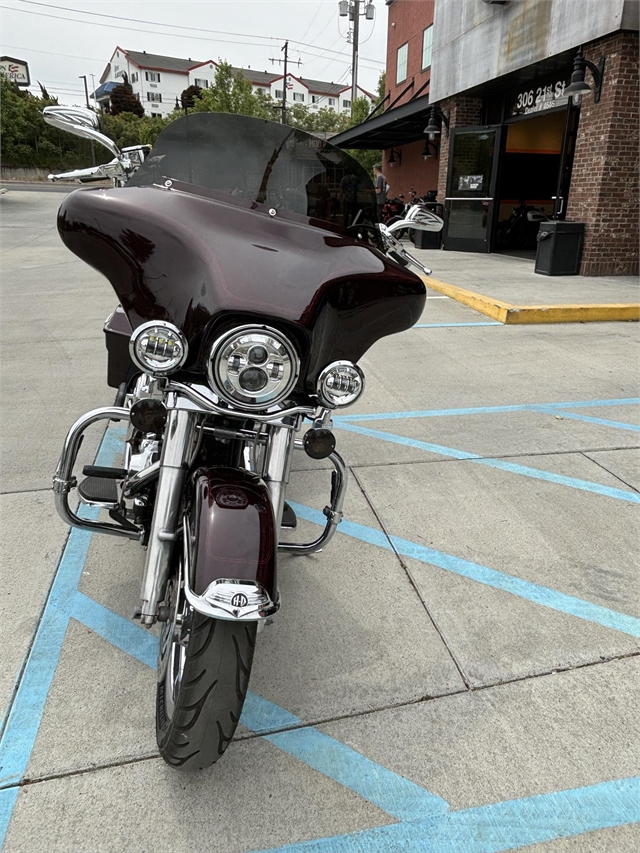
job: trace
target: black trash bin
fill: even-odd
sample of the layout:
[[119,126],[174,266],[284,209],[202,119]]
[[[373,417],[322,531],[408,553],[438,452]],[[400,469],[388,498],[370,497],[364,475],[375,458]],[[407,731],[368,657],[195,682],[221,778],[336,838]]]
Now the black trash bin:
[[[442,238],[442,230],[437,232],[418,230],[420,229],[411,229],[410,235],[416,249],[440,249]],[[423,205],[442,219],[444,208],[442,204],[433,202],[427,202]]]
[[556,220],[541,222],[537,238],[537,251],[535,267],[535,272],[544,275],[578,275],[582,249],[584,233],[584,223]]

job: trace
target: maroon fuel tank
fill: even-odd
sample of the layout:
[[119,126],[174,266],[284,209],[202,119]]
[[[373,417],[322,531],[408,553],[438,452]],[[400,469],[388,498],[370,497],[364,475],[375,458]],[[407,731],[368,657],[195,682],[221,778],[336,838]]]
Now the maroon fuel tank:
[[325,365],[340,358],[355,361],[380,337],[411,328],[423,310],[426,291],[422,280],[368,244],[358,241],[325,223],[286,211],[278,212],[263,205],[212,193],[210,197],[182,189],[153,186],[79,190],[66,197],[59,211],[58,226],[63,241],[70,250],[109,279],[133,327],[150,320],[168,320],[183,330],[191,346],[187,368],[202,368],[203,346],[209,347],[211,330],[223,316],[236,315],[297,327],[311,353],[306,369],[308,385]]

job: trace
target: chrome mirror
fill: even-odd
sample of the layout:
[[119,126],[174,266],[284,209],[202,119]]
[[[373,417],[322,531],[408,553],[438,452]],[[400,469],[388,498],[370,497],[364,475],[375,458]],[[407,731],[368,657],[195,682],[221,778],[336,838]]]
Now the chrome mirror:
[[59,106],[46,106],[43,111],[44,120],[48,124],[77,136],[97,142],[105,147],[116,157],[120,157],[120,152],[117,146],[111,139],[100,132],[98,116],[88,108]]

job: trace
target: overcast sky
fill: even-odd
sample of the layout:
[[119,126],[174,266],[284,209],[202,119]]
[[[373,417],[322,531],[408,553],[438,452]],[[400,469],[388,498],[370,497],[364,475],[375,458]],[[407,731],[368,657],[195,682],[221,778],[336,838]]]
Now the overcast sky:
[[[61,104],[84,104],[84,85],[79,75],[87,74],[90,88],[93,73],[96,85],[117,44],[124,48],[202,61],[223,58],[232,64],[264,71],[280,67],[269,62],[271,57],[278,58],[285,39],[290,39],[290,59],[303,64],[291,67],[292,72],[304,77],[350,84],[351,45],[347,43],[347,19],[338,17],[338,0],[163,0],[38,0],[2,0],[2,54],[29,62],[33,91],[38,91],[36,80],[41,81],[52,95],[57,95]],[[374,23],[361,18],[361,38],[359,83],[374,93],[380,72],[385,68],[387,11],[384,0],[373,0],[377,12]]]

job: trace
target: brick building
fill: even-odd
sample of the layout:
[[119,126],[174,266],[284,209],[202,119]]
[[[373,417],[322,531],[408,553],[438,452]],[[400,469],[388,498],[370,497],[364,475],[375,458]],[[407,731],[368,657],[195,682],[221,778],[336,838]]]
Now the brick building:
[[[385,112],[351,131],[350,147],[374,147],[368,143],[382,142],[387,163],[393,148],[396,165],[386,173],[394,192],[410,182],[420,191],[431,181],[445,207],[444,249],[475,251],[519,250],[533,257],[537,224],[528,222],[525,211],[535,207],[551,218],[586,223],[580,272],[586,275],[636,274],[638,270],[638,4],[635,0],[439,0],[387,0],[389,11],[387,68],[388,96]],[[580,96],[564,92],[574,82],[582,76],[590,89]],[[421,168],[416,153],[426,141],[432,155]],[[430,68],[421,67],[420,44],[430,53]],[[581,49],[583,58],[596,65],[596,75],[577,58]],[[420,124],[436,106],[435,122]],[[436,133],[418,134],[429,123]]]

